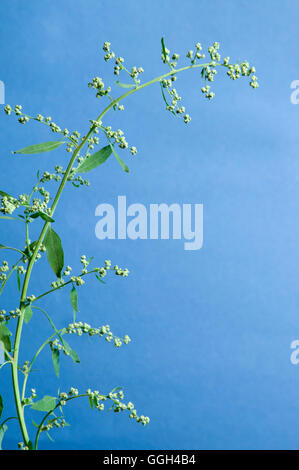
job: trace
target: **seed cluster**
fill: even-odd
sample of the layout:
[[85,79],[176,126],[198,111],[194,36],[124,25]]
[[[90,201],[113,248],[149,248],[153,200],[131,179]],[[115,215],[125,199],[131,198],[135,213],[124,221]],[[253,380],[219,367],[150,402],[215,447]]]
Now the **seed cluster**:
[[[201,75],[206,84],[200,88],[207,99],[211,100],[215,95],[210,86],[206,82],[213,82],[214,78],[217,73],[216,66],[223,66],[228,68],[227,74],[231,79],[236,80],[242,76],[246,76],[250,77],[250,87],[255,88],[259,87],[254,67],[250,67],[249,63],[245,61],[240,64],[230,64],[230,57],[225,57],[221,63],[221,56],[219,52],[220,45],[218,42],[214,42],[214,44],[207,49],[210,57],[210,62],[207,64],[202,64]],[[171,55],[170,50],[165,47],[163,40],[162,41],[162,52],[161,56],[163,63],[168,64],[170,67],[173,73],[170,79],[162,79],[161,84],[163,98],[166,104],[166,109],[176,115],[183,115],[183,120],[187,125],[191,120],[190,115],[185,113],[185,106],[178,106],[178,103],[181,99],[176,89],[172,88],[173,82],[176,79],[177,63],[179,59],[179,54],[175,53]],[[189,50],[185,56],[190,60],[190,69],[194,66],[198,66],[198,61],[205,58],[207,56],[202,53],[202,46],[199,42],[195,44],[195,50]],[[162,89],[166,89],[170,97],[170,102],[168,102]]]
[[6,310],[2,309],[1,311],[0,309],[0,322],[6,322],[12,319],[14,319],[18,318],[21,314],[21,310],[18,308],[14,309],[16,310],[10,310],[8,314],[6,314]]
[[[127,345],[132,339],[127,335],[122,339],[114,335],[110,329],[109,325],[102,326],[97,328],[92,327],[88,323],[84,323],[80,321],[81,322],[75,322],[68,325],[65,332],[67,334],[76,334],[79,336],[86,334],[89,336],[97,336],[101,337],[105,336],[106,342],[113,342],[115,347],[120,347],[123,343]],[[58,344],[56,340],[55,347]]]
[[[93,268],[92,270],[88,271],[87,267],[93,258],[87,259],[86,255],[82,255],[80,261],[83,266],[80,275],[72,275],[68,282],[72,282],[78,286],[82,286],[85,282],[82,276],[89,274],[94,273],[100,277],[100,278],[104,278],[107,274],[108,271],[114,271],[117,276],[128,277],[130,271],[126,268],[122,269],[117,265],[111,267],[111,260],[105,260],[104,265],[105,266]],[[57,279],[51,283],[51,287],[55,289],[62,287],[66,282],[62,277],[61,279]],[[67,277],[71,275],[72,270],[71,266],[67,265],[63,273],[63,275]]]

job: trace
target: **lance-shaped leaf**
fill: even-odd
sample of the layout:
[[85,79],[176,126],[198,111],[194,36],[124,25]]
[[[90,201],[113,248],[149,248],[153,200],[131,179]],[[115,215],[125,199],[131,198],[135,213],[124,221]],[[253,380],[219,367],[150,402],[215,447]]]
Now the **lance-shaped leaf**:
[[80,311],[78,309],[78,299],[77,292],[75,286],[73,286],[70,295],[71,303],[74,311],[76,312]]
[[95,276],[99,281],[100,282],[104,284],[106,283],[96,274]]
[[42,399],[34,403],[31,407],[33,409],[39,411],[48,412],[54,409],[56,405],[56,398],[51,396],[44,396]]
[[29,450],[33,450],[33,444],[31,440],[29,440],[27,445]]
[[44,239],[44,244],[46,248],[47,252],[47,258],[50,265],[52,269],[58,278],[61,278],[61,274],[64,264],[64,254],[60,238],[57,233],[53,230],[51,226],[49,226],[46,235]]
[[57,377],[58,378],[59,378],[60,366],[60,353],[58,349],[52,349],[52,360],[55,373]]
[[1,324],[0,327],[0,340],[3,344],[6,351],[9,352],[11,351],[11,344],[10,337],[12,334],[8,328],[5,325]]
[[13,220],[20,220],[16,218],[17,217],[7,216],[0,216],[0,219]]
[[13,197],[9,194],[5,192],[0,190],[0,196],[4,197],[8,197],[11,198]]
[[89,403],[92,410],[94,408],[94,404],[93,400],[89,395],[88,399],[89,397]]
[[65,143],[62,139],[58,141],[52,141],[34,145],[29,146],[17,151],[14,151],[13,154],[36,154],[48,152],[54,150],[60,146]]
[[51,222],[55,222],[55,220],[47,214],[41,211],[39,211],[32,214],[30,214],[30,218],[32,218],[34,219],[39,217],[43,219],[44,221]]
[[30,320],[33,314],[32,310],[30,306],[27,306],[25,309],[24,317],[24,321],[26,324],[29,323]]
[[94,169],[105,162],[109,157],[110,156],[112,151],[110,145],[104,147],[100,150],[84,160],[79,166],[76,170],[77,173],[85,173],[90,171]]
[[75,363],[80,363],[80,360],[78,354],[73,350],[72,349],[68,343],[63,339],[62,338],[62,343],[64,347],[64,348],[67,353],[72,359]]
[[21,281],[19,272],[18,270],[16,271],[17,275],[17,283],[18,289],[20,292],[21,288]]
[[5,433],[8,428],[6,424],[2,424],[4,425],[0,426],[0,450],[2,450],[2,444],[3,438]]
[[53,329],[56,333],[64,348],[67,353],[72,359],[75,363],[80,363],[80,360],[78,355],[62,337],[66,330],[64,329],[59,332],[56,328],[51,318],[47,313],[47,312],[42,309],[38,308],[40,307],[34,307],[40,310],[44,313],[51,325]]
[[136,87],[136,84],[130,84],[122,83],[118,81],[114,82],[117,83],[115,84],[122,88],[132,88]]
[[77,291],[75,287],[76,286],[73,286],[70,294],[70,298],[73,309],[73,320],[75,323],[76,319],[76,314],[79,310],[78,309],[78,298]]
[[129,173],[129,169],[128,167],[119,156],[116,152],[113,145],[111,144],[110,143],[111,150],[115,156],[117,160],[125,172]]
[[167,58],[167,55],[164,41],[164,37],[161,38],[162,52],[163,55],[165,62]]

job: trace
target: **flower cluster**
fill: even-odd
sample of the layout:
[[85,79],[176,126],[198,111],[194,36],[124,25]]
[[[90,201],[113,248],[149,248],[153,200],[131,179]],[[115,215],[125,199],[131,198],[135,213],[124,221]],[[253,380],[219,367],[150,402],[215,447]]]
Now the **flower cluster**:
[[229,70],[228,70],[227,74],[232,80],[236,80],[242,76],[247,76],[251,78],[250,85],[253,88],[257,88],[259,85],[257,81],[257,77],[253,74],[255,74],[255,67],[250,67],[249,63],[246,60],[239,65],[239,64],[232,65],[234,64],[228,64],[227,66]]
[[[44,172],[41,179],[40,180],[41,183],[48,182],[54,180],[54,181],[59,182],[62,178],[65,173],[65,171],[62,166],[58,165],[56,165],[54,169],[55,171],[51,173],[47,171]],[[76,187],[83,186],[81,185],[89,186],[91,182],[87,179],[83,179],[81,175],[77,175],[76,173],[76,169],[73,168],[68,176],[67,181],[72,182],[72,184]],[[81,158],[83,157],[79,157],[78,160]],[[74,144],[69,144],[72,145]]]
[[111,91],[111,87],[109,85],[106,89],[102,78],[98,77],[94,77],[92,80],[92,82],[89,82],[88,85],[89,88],[93,88],[97,91],[96,96],[98,98],[108,95]]
[[7,261],[5,259],[3,262],[2,260],[2,265],[0,267],[0,282],[4,282],[6,280],[7,276],[5,273],[8,271],[9,271],[9,266]]
[[124,70],[134,81],[137,87],[140,83],[139,75],[143,73],[144,71],[143,67],[139,67],[133,66],[130,71],[125,67],[124,63],[125,61],[123,57],[119,56],[116,55],[115,52],[111,51],[111,43],[106,41],[105,43],[104,41],[103,49],[105,53],[104,58],[106,62],[112,59],[115,59],[114,71],[114,75],[119,75],[122,70]]
[[[234,80],[242,76],[246,76],[250,77],[250,85],[253,89],[258,87],[257,77],[254,75],[255,71],[255,67],[250,67],[249,63],[245,61],[240,64],[230,64],[230,58],[226,56],[221,64],[221,56],[219,52],[220,45],[219,42],[214,42],[214,44],[207,49],[210,57],[210,62],[207,64],[198,64],[197,60],[205,58],[205,54],[202,53],[202,46],[199,42],[195,44],[195,50],[189,50],[185,56],[190,60],[190,68],[194,66],[202,68],[201,76],[205,81],[205,85],[200,89],[206,98],[210,100],[215,96],[215,93],[211,91],[211,87],[206,82],[213,82],[215,74],[217,73],[216,66],[223,66],[228,68],[228,76]],[[161,87],[164,100],[166,104],[166,109],[176,115],[184,114],[184,123],[188,123],[191,121],[191,117],[187,114],[185,114],[185,109],[183,106],[179,107],[176,103],[182,99],[177,94],[176,90],[171,89],[172,83],[176,78],[175,72],[179,55],[174,53],[170,59],[170,51],[165,47],[163,38],[162,41],[162,52],[161,57],[163,62],[169,65],[174,73],[172,75],[170,79],[165,79],[161,81]],[[162,89],[167,89],[170,96],[170,102],[169,104]]]
[[24,450],[22,451],[26,450],[29,450],[29,447],[27,446],[25,446],[24,442],[19,442],[18,445],[19,450]]
[[[68,325],[65,332],[67,334],[76,334],[79,336],[86,334],[89,336],[98,336],[100,337],[105,336],[106,342],[113,342],[115,347],[120,347],[123,343],[128,344],[131,340],[129,336],[125,335],[123,339],[116,336],[111,332],[109,325],[102,326],[97,328],[92,327],[88,323],[84,323],[80,321],[81,322],[75,322]],[[54,345],[58,347],[58,343],[56,339]]]
[[[112,410],[117,413],[128,410],[130,419],[135,419],[137,423],[140,423],[144,426],[150,422],[150,418],[146,416],[142,415],[139,416],[132,402],[124,403],[124,392],[118,387],[110,392],[109,394],[102,394],[97,390],[92,391],[91,389],[87,389],[85,393],[79,394],[79,390],[77,388],[71,387],[69,392],[60,392],[57,397],[57,402],[56,409],[59,406],[65,406],[69,400],[84,397],[88,397],[91,408],[94,408],[102,412],[105,408],[105,402],[109,400],[112,404],[108,410],[108,411]],[[51,418],[42,426],[41,431],[48,431],[55,427],[58,428],[63,427],[67,425],[63,415],[58,417],[53,414],[55,418]],[[19,443],[19,447],[25,450],[23,443]],[[31,398],[30,404],[32,404],[33,395]],[[36,398],[36,394],[34,388],[34,396]]]
[[[18,273],[21,274],[25,275],[26,273],[26,269],[22,266],[18,266],[17,269]],[[42,248],[41,246],[40,250]]]
[[36,298],[36,297],[33,293],[31,296],[27,296],[26,298],[27,302],[32,303]]
[[67,356],[71,355],[70,354],[69,350],[62,344],[60,342],[57,338],[54,340],[49,342],[49,344],[51,351],[56,350],[61,351]]
[[113,409],[114,412],[117,413],[124,411],[130,412],[129,417],[136,420],[136,422],[140,423],[144,426],[150,422],[150,418],[144,415],[138,416],[137,411],[134,407],[133,403],[129,401],[128,403],[123,402],[124,398],[124,394],[122,390],[118,391],[114,390],[107,395],[101,395],[98,390],[92,391],[89,388],[86,392],[89,398],[90,404],[100,411],[104,411],[104,402],[107,400],[111,400],[113,403],[109,410]]
[[51,287],[55,289],[61,287],[65,284],[65,281],[61,278],[62,279],[58,279],[54,281],[51,283]]
[[[170,79],[166,80],[165,79],[161,81],[161,86],[162,94],[164,101],[166,105],[166,109],[172,113],[173,114],[178,116],[182,115],[184,121],[187,125],[191,120],[191,119],[190,115],[185,112],[186,110],[184,106],[179,106],[178,104],[181,100],[182,99],[179,95],[176,89],[177,88],[172,88],[173,82],[174,81]],[[170,103],[167,99],[163,90],[164,89],[168,92],[170,99]]]
[[0,212],[5,215],[6,214],[12,214],[20,205],[21,204],[19,200],[9,195],[3,195],[5,196],[1,196],[1,203]]
[[48,419],[47,422],[41,428],[41,432],[47,432],[54,428],[63,428],[68,425],[64,417],[54,417],[56,418]]
[[68,137],[69,133],[68,129],[63,129],[52,121],[52,120],[51,116],[45,117],[40,114],[34,117],[28,115],[23,113],[22,110],[22,106],[20,105],[16,105],[14,109],[9,105],[4,106],[4,112],[8,115],[10,115],[13,111],[18,117],[19,115],[18,120],[20,124],[24,124],[30,121],[31,120],[37,121],[45,124],[49,126],[53,133],[59,133],[65,137]]
[[124,149],[129,149],[132,155],[136,155],[137,153],[137,148],[134,146],[129,147],[129,145],[127,141],[123,131],[119,129],[115,131],[112,130],[111,126],[101,126],[101,127],[104,131],[106,135],[109,140],[113,140],[113,144],[117,144],[119,148]]
[[34,398],[38,397],[37,396],[36,391],[36,389],[32,388],[31,391],[31,395],[29,397],[25,397],[22,401],[22,405],[25,406],[31,405],[33,402]]
[[69,279],[78,286],[80,286],[84,284],[85,282],[82,278],[81,276],[73,276]]
[[15,319],[21,316],[21,310],[18,308],[14,309],[16,310],[10,310],[8,314],[7,314],[5,309],[0,310],[0,323],[2,322],[6,322],[12,319]]
[[[115,272],[116,275],[123,277],[128,277],[129,271],[127,268],[123,269],[116,265],[111,268],[111,260],[105,260],[104,265],[105,266],[93,268],[89,272],[87,268],[93,258],[87,259],[86,255],[82,255],[80,259],[82,266],[81,274],[76,276],[77,275],[72,275],[69,280],[68,283],[71,282],[79,286],[83,285],[86,282],[81,278],[87,274],[95,273],[98,278],[102,278],[107,275],[107,271],[111,270]],[[66,284],[65,280],[63,278],[57,279],[51,283],[51,288],[56,289],[62,287]],[[67,265],[64,271],[63,270],[63,275],[67,277],[71,275],[72,267]]]
[[28,216],[36,212],[40,212],[49,213],[50,209],[48,208],[48,204],[50,200],[50,193],[43,188],[44,187],[39,188],[36,185],[33,192],[39,192],[43,196],[43,200],[34,197],[31,203],[29,195],[25,194],[20,194],[18,198],[9,195],[4,193],[1,197],[1,203],[0,212],[4,214],[12,214],[14,211],[22,206],[25,207],[24,215]]

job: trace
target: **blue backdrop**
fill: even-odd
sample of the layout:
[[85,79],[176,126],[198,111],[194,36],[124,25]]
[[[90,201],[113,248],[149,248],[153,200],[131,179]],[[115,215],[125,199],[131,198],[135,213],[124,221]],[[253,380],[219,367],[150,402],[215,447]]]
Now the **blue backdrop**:
[[[61,362],[61,380],[56,379],[48,350],[40,358],[29,385],[37,389],[39,397],[76,387],[83,391],[89,387],[106,392],[116,386],[123,386],[126,399],[133,401],[139,411],[152,419],[146,428],[128,419],[127,414],[99,413],[90,409],[86,400],[72,402],[64,412],[71,427],[53,432],[54,444],[42,435],[40,449],[297,449],[299,367],[290,362],[290,343],[299,337],[298,301],[299,173],[298,137],[299,107],[291,103],[291,81],[298,79],[298,3],[290,0],[254,2],[242,0],[103,1],[97,0],[29,1],[1,0],[1,79],[5,84],[5,101],[11,105],[22,104],[26,113],[50,115],[61,127],[87,132],[88,120],[97,117],[103,105],[87,87],[88,81],[98,74],[106,83],[115,81],[112,64],[104,62],[101,48],[104,41],[110,41],[114,49],[130,64],[145,67],[144,79],[148,80],[168,70],[161,60],[160,37],[165,34],[166,46],[184,56],[199,40],[206,48],[215,41],[220,41],[221,53],[235,61],[246,59],[256,66],[260,87],[252,91],[246,79],[233,82],[220,70],[214,83],[215,98],[210,103],[201,93],[202,82],[198,70],[181,74],[177,86],[192,120],[188,126],[165,111],[158,85],[150,87],[127,99],[125,113],[111,113],[104,122],[125,130],[129,142],[138,148],[137,156],[125,158],[131,172],[127,175],[113,158],[90,175],[91,187],[77,189],[67,186],[55,217],[55,227],[63,242],[66,263],[79,271],[81,255],[94,256],[97,265],[107,258],[131,271],[127,280],[110,275],[105,286],[93,281],[79,289],[79,319],[96,326],[108,323],[117,335],[129,334],[133,342],[117,350],[103,340],[72,337],[68,340],[81,357],[79,366],[66,358]],[[118,195],[126,195],[128,203],[202,203],[204,207],[204,244],[199,251],[184,251],[183,240],[98,240],[95,235],[95,207],[102,202],[116,205]],[[65,166],[69,155],[63,150],[37,156],[13,157],[10,151],[54,138],[44,126],[32,122],[23,127],[2,112],[0,116],[1,136],[1,189],[17,195],[31,189],[37,169],[51,170],[57,162]],[[21,358],[26,361],[49,332],[48,322],[37,313],[25,329]],[[41,301],[59,328],[73,319],[68,288]],[[44,256],[30,285],[29,293],[39,294],[48,288],[54,278]],[[23,247],[24,240],[21,223],[1,221],[1,243]],[[13,413],[9,366],[1,370],[1,393],[4,397],[7,413]],[[9,310],[16,307],[16,282],[12,279],[0,306]],[[21,438],[16,422],[11,421],[3,446],[8,450]],[[36,422],[41,413],[31,412]],[[11,263],[15,256],[4,255]]]

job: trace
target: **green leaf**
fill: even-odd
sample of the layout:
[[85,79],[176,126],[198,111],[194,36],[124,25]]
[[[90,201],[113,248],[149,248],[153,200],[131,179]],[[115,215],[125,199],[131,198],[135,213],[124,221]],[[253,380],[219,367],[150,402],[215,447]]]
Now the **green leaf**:
[[57,233],[53,230],[51,226],[49,226],[46,235],[44,239],[44,244],[46,248],[47,252],[47,258],[50,265],[52,269],[58,278],[61,278],[61,274],[64,264],[64,254],[60,238]]
[[54,223],[56,221],[47,214],[41,211],[38,211],[33,214],[29,215],[31,216],[29,217],[34,219],[39,217],[43,219],[45,221]]
[[42,399],[34,403],[30,408],[38,411],[48,412],[54,409],[56,405],[56,398],[51,396],[44,396]]
[[114,82],[117,83],[115,84],[122,88],[132,88],[136,87],[136,84],[130,84],[122,83],[118,81]]
[[0,450],[2,450],[2,441],[5,433],[8,428],[6,424],[2,424],[4,425],[0,426]]
[[78,297],[77,292],[75,286],[73,286],[70,294],[70,298],[73,309],[73,320],[75,323],[76,319],[76,314],[79,310],[78,309]]
[[3,344],[5,348],[6,351],[10,352],[11,350],[11,344],[10,337],[12,334],[8,328],[5,325],[1,324],[0,327],[0,340]]
[[64,144],[64,140],[60,140],[58,141],[52,141],[44,143],[29,146],[17,151],[14,151],[13,154],[36,154],[48,152],[54,150],[63,144]]
[[78,297],[77,292],[75,286],[73,286],[70,295],[71,303],[74,311],[76,312],[80,311],[78,309]]
[[53,438],[52,438],[48,432],[46,432],[47,437],[48,437],[51,442],[55,442]]
[[8,197],[12,198],[13,197],[9,194],[5,192],[0,190],[0,196],[4,197]]
[[27,445],[29,450],[33,450],[33,444],[31,440],[29,440],[28,445]]
[[96,396],[94,396],[93,401],[96,408],[98,405],[98,401]]
[[75,363],[80,363],[80,360],[78,354],[73,350],[72,349],[68,343],[63,339],[62,338],[62,343],[66,351]]
[[93,409],[94,405],[92,398],[89,396],[88,399],[89,397],[89,402],[91,409]]
[[164,37],[162,37],[161,39],[162,51],[162,53],[163,55],[165,61],[167,56],[164,40]]
[[17,269],[17,281],[18,289],[20,292],[21,288],[21,281],[19,272]]
[[1,417],[4,405],[3,407],[3,400],[1,394],[0,396],[0,417]]
[[116,152],[113,145],[111,143],[110,145],[111,149],[116,158],[121,166],[125,172],[129,173],[129,168],[127,166],[119,156]]
[[112,393],[114,393],[120,390],[123,390],[123,387],[122,386],[118,386],[114,388],[111,392]]
[[59,378],[60,366],[60,353],[58,349],[52,349],[52,360],[54,368],[55,373],[57,377],[58,378]]
[[96,277],[101,283],[106,284],[97,274],[95,275]]
[[0,216],[0,219],[13,220],[20,220],[16,218],[17,217],[7,216]]
[[27,325],[28,324],[33,314],[32,310],[30,306],[27,306],[25,309],[24,317],[24,321]]
[[102,149],[97,152],[93,154],[88,158],[83,161],[76,170],[77,174],[79,172],[84,173],[88,172],[92,170],[105,162],[111,154],[111,146],[109,145],[102,148]]

